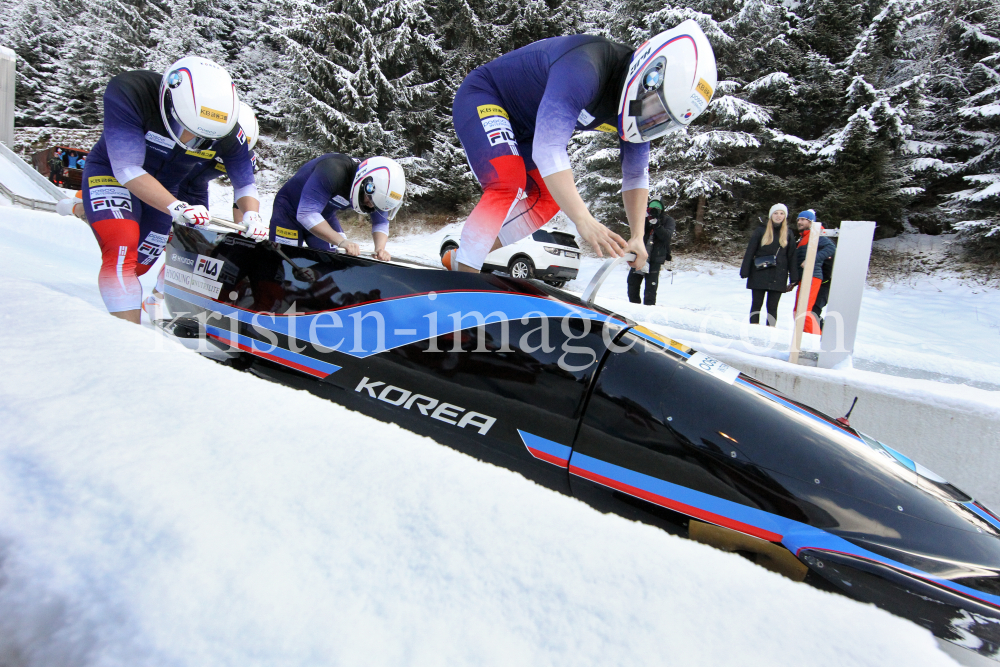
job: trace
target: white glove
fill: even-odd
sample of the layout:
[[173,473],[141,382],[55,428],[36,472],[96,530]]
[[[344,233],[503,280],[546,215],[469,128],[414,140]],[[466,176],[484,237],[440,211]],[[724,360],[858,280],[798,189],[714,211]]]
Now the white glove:
[[258,241],[266,240],[269,235],[269,225],[265,224],[259,212],[254,211],[250,211],[243,214],[242,221],[247,227],[246,231],[242,232],[243,236]]
[[192,206],[187,203],[178,200],[169,205],[167,208],[171,215],[174,222],[180,222],[192,227],[200,227],[208,224],[211,217],[209,212],[204,206],[198,205]]

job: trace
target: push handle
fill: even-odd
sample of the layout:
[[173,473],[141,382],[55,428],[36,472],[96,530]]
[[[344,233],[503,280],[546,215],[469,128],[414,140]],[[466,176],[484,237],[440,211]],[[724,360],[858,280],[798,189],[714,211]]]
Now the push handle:
[[620,263],[627,262],[633,262],[636,258],[636,253],[626,253],[624,256],[608,258],[604,262],[593,277],[582,295],[582,299],[587,306],[592,306],[597,294],[597,293],[607,278]]
[[244,232],[248,229],[246,225],[222,218],[212,217],[210,220],[210,224],[230,230],[240,232]]

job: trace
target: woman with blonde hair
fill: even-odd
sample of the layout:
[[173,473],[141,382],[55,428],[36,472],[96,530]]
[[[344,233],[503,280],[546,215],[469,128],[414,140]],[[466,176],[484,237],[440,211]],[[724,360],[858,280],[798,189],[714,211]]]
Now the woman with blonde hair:
[[787,207],[779,202],[770,208],[768,222],[756,229],[750,239],[741,268],[740,276],[747,279],[746,287],[752,291],[751,324],[758,324],[761,309],[766,298],[767,326],[776,326],[778,304],[782,294],[799,281],[799,269],[795,257],[796,246],[794,236],[787,222]]

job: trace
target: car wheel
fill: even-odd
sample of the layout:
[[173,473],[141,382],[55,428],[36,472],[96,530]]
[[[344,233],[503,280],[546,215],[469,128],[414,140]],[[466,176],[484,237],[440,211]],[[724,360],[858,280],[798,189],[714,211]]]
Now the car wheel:
[[530,259],[522,256],[512,260],[508,267],[510,275],[514,278],[523,279],[532,279],[534,272],[534,265]]
[[448,252],[453,249],[457,249],[458,245],[450,242],[445,244],[441,247],[440,254],[441,258]]
[[562,288],[566,284],[567,280],[549,280],[551,281],[544,281],[549,285],[556,288]]

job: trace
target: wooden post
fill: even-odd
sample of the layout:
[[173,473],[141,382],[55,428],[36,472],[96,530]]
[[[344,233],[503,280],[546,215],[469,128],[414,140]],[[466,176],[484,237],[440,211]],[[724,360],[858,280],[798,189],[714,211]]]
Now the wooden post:
[[[810,231],[805,261],[802,270],[799,285],[799,291],[795,309],[795,324],[790,349],[789,362],[795,364],[799,362],[800,347],[805,321],[811,311],[809,309],[809,296],[811,291],[812,281],[819,236],[821,232],[821,223],[813,220]],[[806,287],[805,291],[801,287]]]
[[694,229],[695,242],[701,242],[703,235],[703,228],[704,212],[706,201],[706,196],[703,194],[699,196],[696,211],[696,215]]

